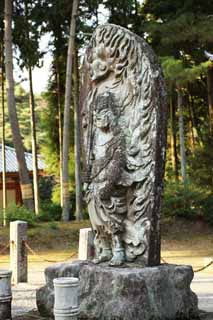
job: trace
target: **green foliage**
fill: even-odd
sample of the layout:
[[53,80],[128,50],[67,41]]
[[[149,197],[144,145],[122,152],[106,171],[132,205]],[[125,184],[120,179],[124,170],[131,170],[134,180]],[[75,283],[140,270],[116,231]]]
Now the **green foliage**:
[[34,226],[36,222],[36,220],[35,213],[32,211],[28,209],[23,206],[10,205],[6,210],[6,221],[8,225],[10,222],[18,220],[26,221],[30,227]]
[[[31,137],[31,127],[29,113],[29,95],[20,85],[16,85],[15,87],[16,103],[16,107],[19,124],[21,135],[23,139],[24,146],[27,151],[31,151],[32,146]],[[39,96],[35,96],[36,108],[35,107],[36,117],[37,141],[38,147],[44,143],[44,134],[42,125],[41,120],[41,115],[43,110],[45,106],[45,102],[43,98]],[[6,106],[7,101],[5,101],[5,134],[6,144],[13,147],[11,128],[8,115],[8,110]],[[2,120],[2,112],[0,115],[0,123]],[[6,90],[5,92],[5,100],[6,98]],[[1,98],[1,92],[0,95]]]
[[213,195],[207,192],[202,189],[197,187],[191,183],[189,183],[185,186],[181,183],[169,183],[167,182],[165,186],[164,198],[163,205],[163,213],[166,217],[173,216],[179,217],[183,217],[187,219],[193,219],[202,218],[208,222],[213,223],[213,216],[212,212],[213,206]]
[[50,201],[51,201],[52,194],[52,190],[54,185],[54,180],[52,176],[40,176],[39,179],[39,193],[41,202]]
[[61,219],[62,210],[60,205],[51,202],[47,202],[47,201],[41,203],[39,215],[37,217],[37,221],[45,222],[52,221],[60,221]]
[[[52,202],[57,205],[60,205],[60,185],[58,184],[56,184],[53,189],[52,194]],[[70,188],[70,219],[73,220],[74,220],[75,204],[75,190],[73,189],[71,190]]]
[[201,203],[203,210],[205,220],[210,224],[213,225],[213,194],[209,194]]
[[20,56],[18,60],[18,63],[21,69],[30,67],[39,66],[40,59],[42,58],[43,54],[39,49],[39,43],[41,34],[40,30],[37,26],[36,22],[37,22],[35,13],[36,7],[34,1],[26,0],[25,1],[21,0],[17,0],[14,2],[13,13],[13,20],[14,24],[13,39],[14,44],[19,48]]
[[189,172],[192,180],[197,186],[204,188],[209,191],[213,193],[213,140],[209,138],[205,141],[203,146],[198,146],[195,151],[194,155],[189,158],[190,164]]
[[55,230],[59,230],[59,228],[56,222],[54,221],[48,223],[50,229]]
[[[45,222],[60,221],[61,219],[62,210],[60,206],[51,202],[42,202],[40,206],[39,216],[36,216],[34,212],[28,209],[27,209],[23,206],[12,205],[8,206],[7,210],[6,211],[6,223],[8,224],[13,221],[20,220],[25,221],[28,223],[29,227],[32,227],[36,225],[36,223],[41,222]],[[0,222],[2,225],[3,219],[3,212],[1,212],[0,215]]]
[[140,13],[139,15],[140,7],[140,2],[136,0],[120,0],[115,2],[114,0],[109,0],[104,2],[105,9],[106,8],[107,8],[109,12],[109,16],[108,21],[110,23],[116,24],[129,29],[130,30],[140,35],[141,36],[143,36],[144,30],[144,16]]
[[210,62],[205,62],[198,64],[200,65],[196,65],[193,63],[188,61],[188,65],[186,68],[186,62],[180,59],[175,59],[175,58],[171,56],[169,57],[162,57],[161,60],[162,66],[164,73],[165,79],[169,82],[170,86],[172,82],[173,83],[177,85],[180,85],[185,86],[189,83],[201,78],[202,74],[206,76],[207,69]]
[[167,0],[163,1],[159,0],[147,0],[144,5],[143,11],[147,18],[146,30],[148,33],[148,39],[153,45],[157,51],[161,56],[171,55],[178,59],[185,54],[192,56],[196,64],[202,62],[204,59],[203,49],[212,49],[213,41],[210,35],[213,31],[213,20],[212,16],[213,10],[213,6],[211,2],[189,1],[180,0],[178,1]]

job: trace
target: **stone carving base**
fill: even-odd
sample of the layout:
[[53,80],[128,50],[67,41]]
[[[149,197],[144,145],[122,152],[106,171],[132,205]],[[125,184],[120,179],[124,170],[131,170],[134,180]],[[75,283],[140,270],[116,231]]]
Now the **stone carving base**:
[[39,310],[42,315],[52,315],[54,298],[53,293],[53,279],[57,277],[66,276],[80,277],[80,315],[79,319],[108,320],[185,320],[199,319],[198,312],[196,295],[191,291],[190,286],[193,276],[193,272],[191,266],[175,265],[166,264],[155,267],[140,268],[132,265],[132,268],[127,267],[119,268],[113,268],[103,264],[98,266],[88,262],[77,261],[69,264],[60,264],[49,267],[45,270],[47,284],[37,291],[37,305]]
[[0,319],[3,320],[9,320],[13,319],[11,317],[11,301],[7,301],[9,302],[4,303],[6,302],[2,303],[4,302],[0,302]]

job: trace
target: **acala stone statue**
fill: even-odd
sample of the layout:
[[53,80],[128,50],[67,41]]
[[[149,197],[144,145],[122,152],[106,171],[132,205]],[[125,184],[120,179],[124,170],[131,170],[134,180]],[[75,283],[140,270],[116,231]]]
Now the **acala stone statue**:
[[98,263],[108,261],[111,266],[119,266],[126,262],[137,262],[145,266],[158,265],[160,261],[160,216],[162,185],[164,170],[166,138],[166,94],[161,70],[152,49],[139,37],[125,29],[115,25],[108,24],[99,26],[93,35],[86,53],[83,71],[84,76],[81,95],[82,103],[82,120],[85,166],[85,192],[89,214],[95,235],[96,258],[93,262]]
[[113,320],[117,319],[128,320],[162,320],[199,319],[197,296],[191,291],[190,286],[193,276],[192,267],[167,264],[160,264],[160,217],[166,142],[166,96],[161,70],[152,49],[139,37],[121,27],[108,24],[97,27],[85,55],[82,84],[81,97],[82,126],[84,149],[85,172],[84,176],[85,196],[92,225],[95,235],[96,256],[94,262],[83,260],[54,265],[45,270],[46,285],[37,291],[37,306],[42,315],[52,315],[54,298],[53,279],[60,277],[78,277],[80,285],[79,292],[80,309],[79,320]]

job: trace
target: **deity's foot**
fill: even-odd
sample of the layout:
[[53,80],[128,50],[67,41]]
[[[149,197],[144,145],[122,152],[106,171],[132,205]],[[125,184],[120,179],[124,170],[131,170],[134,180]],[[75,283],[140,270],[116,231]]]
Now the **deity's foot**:
[[125,251],[122,250],[114,252],[114,254],[109,264],[111,266],[121,266],[125,261],[125,257],[124,252]]
[[107,261],[111,260],[112,256],[112,251],[109,249],[104,249],[100,256],[96,257],[98,258],[93,259],[93,263],[98,264],[103,262],[107,262]]

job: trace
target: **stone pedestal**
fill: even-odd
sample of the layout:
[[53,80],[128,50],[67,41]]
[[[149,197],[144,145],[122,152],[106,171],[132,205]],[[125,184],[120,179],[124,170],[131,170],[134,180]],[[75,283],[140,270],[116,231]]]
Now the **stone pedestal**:
[[80,229],[79,244],[79,251],[78,256],[79,260],[92,260],[94,257],[94,234],[91,228],[82,228],[84,229]]
[[79,319],[108,320],[186,320],[198,319],[197,296],[190,290],[190,285],[193,278],[193,271],[191,266],[166,265],[161,265],[157,267],[142,268],[131,265],[132,267],[113,268],[103,264],[98,266],[88,262],[77,261],[70,264],[60,264],[50,267],[45,270],[47,285],[37,291],[37,306],[42,315],[52,315],[54,299],[53,279],[61,276],[66,277],[74,276],[80,278],[80,312]]

